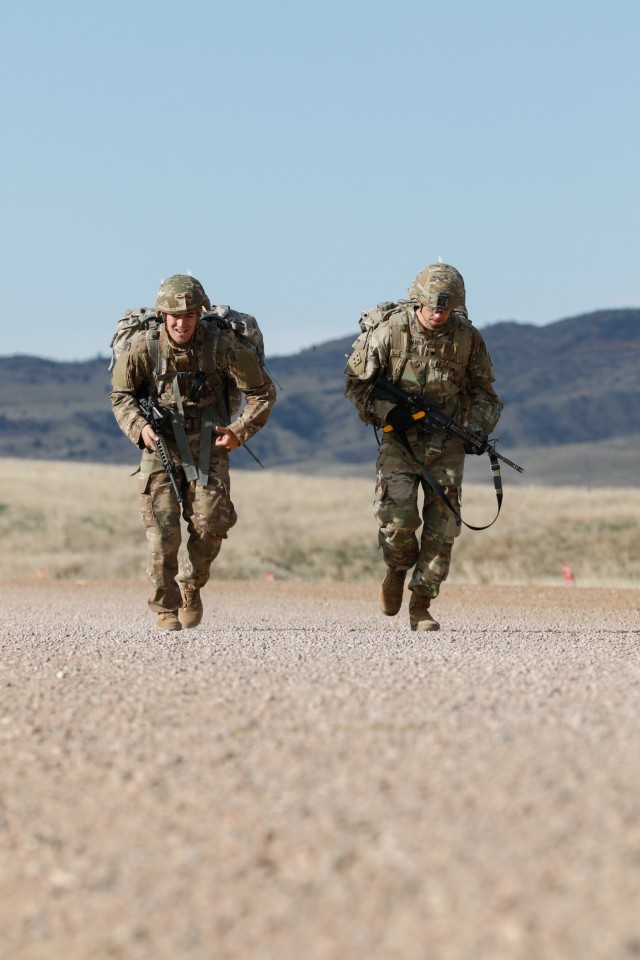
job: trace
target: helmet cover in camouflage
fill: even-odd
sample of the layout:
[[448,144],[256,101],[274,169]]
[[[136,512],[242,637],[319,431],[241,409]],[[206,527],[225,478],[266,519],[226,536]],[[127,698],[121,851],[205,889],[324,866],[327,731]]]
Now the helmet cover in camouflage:
[[156,301],[156,311],[167,314],[178,315],[190,312],[194,309],[203,307],[208,310],[210,306],[210,302],[201,283],[196,279],[188,275],[174,275],[161,282]]
[[433,310],[441,310],[452,309],[465,304],[465,288],[463,278],[456,268],[450,265],[442,263],[435,263],[424,268],[418,275],[408,290],[410,298],[418,301]]

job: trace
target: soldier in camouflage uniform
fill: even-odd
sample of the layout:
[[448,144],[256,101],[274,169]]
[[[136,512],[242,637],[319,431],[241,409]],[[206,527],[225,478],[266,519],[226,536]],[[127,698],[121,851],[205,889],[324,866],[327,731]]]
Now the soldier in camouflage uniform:
[[[148,605],[157,615],[157,627],[163,631],[197,627],[203,614],[200,590],[209,579],[210,567],[237,516],[230,497],[229,452],[248,440],[265,424],[275,400],[275,388],[252,347],[243,344],[230,329],[215,328],[215,337],[200,316],[210,305],[202,285],[191,276],[174,275],[160,285],[155,310],[165,320],[156,335],[155,346],[145,331],[136,335],[115,363],[110,396],[114,414],[122,431],[143,450],[139,478],[141,519],[145,527],[148,545],[148,572],[154,589]],[[157,390],[160,406],[168,411],[173,429],[165,430],[165,440],[178,468],[178,480],[184,501],[182,511],[188,532],[186,555],[179,568],[178,554],[181,541],[180,506],[156,450],[157,435],[142,414],[137,398]],[[247,396],[243,413],[230,423],[229,391],[238,388]]]
[[[418,489],[421,485],[420,464],[429,469],[459,513],[465,453],[483,452],[443,433],[425,434],[418,432],[409,412],[384,400],[370,398],[371,386],[380,375],[404,390],[420,396],[485,439],[495,427],[503,406],[492,386],[494,378],[491,362],[482,337],[467,318],[463,277],[453,266],[439,263],[425,267],[409,289],[410,300],[381,305],[362,318],[363,333],[356,342],[346,369],[346,395],[356,406],[362,419],[379,427],[391,426],[392,432],[383,432],[378,457],[374,510],[379,526],[379,540],[388,569],[380,590],[381,612],[394,616],[401,608],[406,574],[411,568],[409,615],[411,630],[436,630],[440,628],[429,609],[449,571],[453,543],[461,528],[459,521],[432,489],[425,485],[422,517],[418,508]],[[413,457],[397,438],[403,432],[408,439]],[[422,523],[420,543],[415,533]]]

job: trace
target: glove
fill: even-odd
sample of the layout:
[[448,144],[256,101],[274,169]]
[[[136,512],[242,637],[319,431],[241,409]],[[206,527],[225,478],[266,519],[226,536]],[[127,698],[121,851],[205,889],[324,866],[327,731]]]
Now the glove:
[[487,449],[487,441],[488,439],[487,434],[481,431],[472,431],[482,442],[481,446],[477,447],[473,445],[468,441],[463,441],[463,448],[466,454],[482,455]]
[[386,416],[385,423],[393,428],[393,430],[403,433],[415,424],[409,410],[398,405],[390,410]]

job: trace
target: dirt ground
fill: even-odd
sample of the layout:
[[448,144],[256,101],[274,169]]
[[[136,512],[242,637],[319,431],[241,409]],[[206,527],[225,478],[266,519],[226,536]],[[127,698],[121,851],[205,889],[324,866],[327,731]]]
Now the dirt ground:
[[0,583],[0,957],[28,960],[90,960],[94,958],[226,960],[625,960],[640,955],[640,591],[446,586],[434,609],[442,631],[419,635],[408,630],[406,606],[396,619],[377,612],[377,584],[306,584],[277,582],[213,582],[204,590],[205,620],[198,630],[158,634],[145,604],[146,584]]

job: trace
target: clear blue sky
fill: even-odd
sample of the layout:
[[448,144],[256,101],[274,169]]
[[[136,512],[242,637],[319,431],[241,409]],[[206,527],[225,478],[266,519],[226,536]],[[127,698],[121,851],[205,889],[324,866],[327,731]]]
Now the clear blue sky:
[[640,12],[639,3],[493,0],[446,2],[325,0],[321,3],[243,0],[216,2],[9,0],[2,17],[2,247],[4,335],[0,354],[25,353],[59,359],[85,359],[107,351],[115,320],[126,307],[152,303],[161,278],[189,270],[203,282],[212,300],[257,314],[271,355],[284,354],[356,331],[359,312],[383,299],[401,298],[420,267],[441,257],[457,266],[465,276],[470,314],[479,327],[505,318],[540,324],[600,308],[640,306],[638,180],[640,176],[638,115]]

